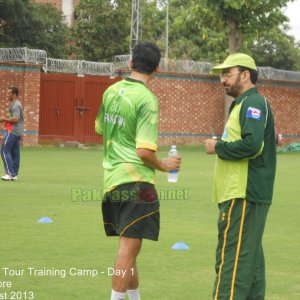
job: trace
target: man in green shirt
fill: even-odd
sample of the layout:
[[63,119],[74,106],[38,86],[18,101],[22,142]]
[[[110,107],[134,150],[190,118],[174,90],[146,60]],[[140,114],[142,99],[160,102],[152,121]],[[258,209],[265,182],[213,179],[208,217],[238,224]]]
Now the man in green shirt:
[[213,188],[213,200],[218,203],[219,208],[218,231],[218,242],[216,254],[216,278],[213,296],[213,300],[263,300],[265,293],[265,265],[262,244],[262,240],[267,214],[272,201],[276,164],[276,142],[273,113],[269,104],[265,98],[259,94],[255,86],[258,76],[257,68],[254,61],[250,56],[240,53],[229,55],[224,63],[213,68],[214,71],[220,72],[221,82],[227,94],[235,98],[231,105],[227,122],[221,140],[208,139],[204,142],[208,154],[217,154]]
[[159,48],[154,44],[145,42],[135,46],[130,64],[132,71],[129,77],[113,85],[106,90],[103,96],[103,100],[95,123],[96,133],[103,135],[104,151],[104,184],[105,194],[102,204],[102,209],[105,231],[107,236],[120,236],[119,248],[114,268],[114,274],[112,278],[112,287],[111,300],[124,300],[127,292],[130,300],[140,300],[137,271],[136,259],[141,249],[142,239],[158,240],[159,228],[159,200],[155,188],[155,169],[165,172],[180,169],[180,157],[168,158],[162,161],[156,157],[158,134],[158,118],[159,110],[157,98],[151,92],[147,86],[153,74],[158,68],[161,56]]

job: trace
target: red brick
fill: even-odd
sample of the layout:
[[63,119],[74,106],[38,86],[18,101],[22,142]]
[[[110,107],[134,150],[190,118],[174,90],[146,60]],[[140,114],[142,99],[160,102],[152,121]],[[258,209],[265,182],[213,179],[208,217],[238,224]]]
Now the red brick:
[[[223,129],[225,117],[225,100],[224,91],[216,77],[202,75],[160,74],[159,78],[155,78],[150,84],[150,88],[158,97],[160,104],[160,124],[159,128],[160,136],[159,145],[182,144],[198,144],[213,133],[221,136]],[[39,122],[40,114],[39,110],[41,77],[40,66],[34,65],[11,63],[0,63],[0,114],[3,115],[6,111],[9,104],[6,98],[6,91],[8,86],[17,86],[20,91],[20,99],[24,105],[25,130],[31,134],[24,134],[23,145],[38,145]],[[300,142],[300,82],[289,82],[265,80],[258,83],[258,90],[270,101],[275,117],[277,131],[284,135],[286,143],[295,142]]]

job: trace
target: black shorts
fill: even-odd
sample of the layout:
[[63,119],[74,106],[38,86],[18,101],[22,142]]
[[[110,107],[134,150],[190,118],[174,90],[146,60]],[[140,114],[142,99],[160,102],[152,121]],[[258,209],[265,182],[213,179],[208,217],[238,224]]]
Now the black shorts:
[[133,182],[118,186],[113,190],[105,194],[102,203],[102,209],[104,228],[107,236],[121,236],[142,239],[158,240],[160,223],[159,201],[155,186],[149,183],[141,182]]

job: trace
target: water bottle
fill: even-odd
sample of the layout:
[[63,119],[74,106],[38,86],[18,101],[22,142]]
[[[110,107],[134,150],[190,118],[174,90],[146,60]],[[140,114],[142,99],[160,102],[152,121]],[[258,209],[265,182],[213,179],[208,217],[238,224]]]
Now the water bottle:
[[[169,172],[168,173],[168,182],[177,182],[178,178],[178,170],[173,170]],[[170,150],[169,153],[169,157],[171,157],[178,156],[178,152],[176,148],[176,145],[172,145]]]

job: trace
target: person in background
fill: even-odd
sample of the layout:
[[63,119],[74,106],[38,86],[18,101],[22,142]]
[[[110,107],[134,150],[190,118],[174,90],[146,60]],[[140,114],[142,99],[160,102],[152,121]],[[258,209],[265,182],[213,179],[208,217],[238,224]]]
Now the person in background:
[[21,103],[18,99],[19,92],[17,87],[10,87],[7,92],[8,100],[10,101],[10,105],[8,111],[7,116],[0,117],[0,122],[5,122],[4,133],[1,149],[1,155],[3,162],[5,171],[5,175],[1,177],[2,180],[7,181],[16,181],[18,177],[19,168],[20,164],[20,141],[23,134],[24,128],[24,124],[23,111]]

